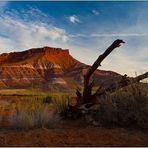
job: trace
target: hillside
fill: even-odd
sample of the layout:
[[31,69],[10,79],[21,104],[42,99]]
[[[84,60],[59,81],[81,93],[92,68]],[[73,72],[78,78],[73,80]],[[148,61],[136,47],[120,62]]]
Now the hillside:
[[[0,55],[0,88],[25,88],[38,87],[44,89],[54,90],[61,91],[70,90],[76,88],[77,86],[81,87],[83,83],[83,76],[89,66],[80,62],[72,57],[69,53],[69,50],[64,50],[60,48],[44,47],[42,48],[38,48],[30,49],[25,51],[19,52],[4,53]],[[118,77],[120,76],[120,75],[114,72],[108,71],[96,70],[95,74],[93,76],[97,84],[101,84],[102,82],[109,83],[109,82],[114,80]]]

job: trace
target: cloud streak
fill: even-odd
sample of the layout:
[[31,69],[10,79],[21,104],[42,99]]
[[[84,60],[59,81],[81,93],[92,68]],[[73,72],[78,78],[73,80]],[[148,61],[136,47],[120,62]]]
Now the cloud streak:
[[88,38],[92,37],[96,38],[99,37],[97,38],[104,37],[148,37],[148,34],[136,33],[128,33],[114,34],[101,34],[103,33],[97,34],[94,33],[89,35],[87,34],[76,34],[70,35],[70,37],[77,38],[77,37]]
[[68,17],[68,18],[71,23],[80,23],[81,22],[78,17],[79,16],[73,15],[71,16]]
[[100,12],[96,10],[92,10],[92,13],[97,16],[101,13]]
[[148,36],[148,34],[132,33],[124,33],[126,34],[122,33],[120,34],[91,34],[91,37],[134,37],[139,36],[137,37],[142,36]]
[[7,5],[9,3],[6,1],[0,1],[0,6],[1,8]]
[[34,47],[38,47],[47,45],[54,46],[60,46],[68,41],[69,39],[68,35],[65,29],[57,27],[51,24],[50,25],[46,23],[38,21],[27,21],[23,19],[17,17],[13,17],[7,14],[7,15],[4,14],[0,16],[0,26],[1,30],[0,39],[0,47],[1,51],[0,52],[5,52],[10,50],[11,49],[19,50],[23,50]]

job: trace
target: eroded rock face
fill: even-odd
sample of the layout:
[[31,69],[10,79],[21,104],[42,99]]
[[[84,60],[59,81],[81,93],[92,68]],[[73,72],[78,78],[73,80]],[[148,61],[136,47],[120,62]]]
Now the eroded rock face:
[[[6,87],[11,88],[22,88],[37,87],[54,89],[55,88],[60,90],[69,90],[74,88],[77,86],[81,86],[83,82],[83,76],[89,66],[82,63],[75,59],[69,54],[69,50],[64,50],[60,48],[44,47],[42,48],[36,48],[20,52],[6,53],[0,55],[0,86],[1,88]],[[93,76],[97,81],[99,83],[104,79],[109,79],[112,77],[120,76],[119,75],[113,72],[108,72],[97,70]]]

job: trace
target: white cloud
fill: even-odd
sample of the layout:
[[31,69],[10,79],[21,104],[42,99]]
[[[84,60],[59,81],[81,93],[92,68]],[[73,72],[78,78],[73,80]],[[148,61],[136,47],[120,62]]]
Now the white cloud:
[[[114,71],[115,71],[122,74],[126,74],[130,76],[136,76],[135,72],[136,73],[139,74],[137,75],[144,73],[148,70],[147,61],[144,61],[140,54],[139,53],[139,51],[137,51],[136,50],[134,56],[133,54],[129,54],[128,51],[130,49],[125,46],[127,45],[123,45],[123,46],[119,48],[121,49],[115,49],[115,51],[113,51],[113,53],[102,62],[102,66],[100,68],[105,70],[108,69]],[[141,51],[140,50],[141,54],[145,54],[143,53],[145,52]]]
[[6,1],[0,1],[0,7],[2,7],[6,6],[8,2]]
[[148,34],[136,33],[115,33],[117,34],[112,33],[110,34],[91,34],[91,37],[130,37],[143,36],[148,36]]
[[0,15],[0,26],[1,30],[0,39],[0,49],[1,54],[3,52],[9,51],[13,49],[18,50],[25,50],[29,48],[35,47],[48,46],[56,46],[54,47],[61,46],[67,43],[69,39],[69,37],[66,31],[66,30],[63,29],[55,26],[51,24],[50,25],[44,22],[45,23],[38,21],[28,21],[21,19],[17,17],[11,17],[13,16],[2,14],[4,15]]
[[[110,34],[103,35],[103,34],[93,38],[92,41],[88,40],[89,36],[87,35],[81,34],[77,34],[74,36],[70,36],[72,37],[76,40],[81,40],[81,38],[85,38],[82,40],[86,40],[85,44],[90,44],[86,46],[86,48],[83,47],[83,44],[81,44],[81,49],[80,47],[78,48],[82,50],[80,51],[76,51],[81,54],[76,56],[78,60],[79,60],[90,65],[94,64],[93,63],[98,57],[101,54],[111,45],[111,43],[119,37],[125,41],[126,43],[121,46],[121,47],[116,49],[103,61],[101,65],[103,65],[98,69],[109,70],[114,71],[121,74],[126,74],[130,76],[135,76],[136,71],[138,75],[144,73],[148,70],[148,57],[147,59],[148,51],[147,49],[148,45],[148,36],[141,36],[141,34],[132,34],[128,33],[130,34],[118,34],[118,36],[115,35],[117,34],[113,34],[109,35]],[[74,53],[75,56],[78,53]],[[140,39],[141,41],[138,40]]]
[[[130,76],[135,76],[136,71],[138,75],[144,73],[148,70],[148,57],[147,59],[148,51],[147,49],[148,45],[148,32],[147,23],[143,23],[141,19],[137,19],[137,22],[134,24],[129,26],[123,25],[122,24],[112,29],[112,25],[110,28],[110,24],[105,24],[107,25],[103,27],[105,28],[109,28],[109,31],[103,30],[98,27],[95,32],[90,31],[90,35],[86,33],[87,34],[80,34],[82,33],[71,35],[70,37],[74,38],[74,40],[82,40],[85,46],[86,43],[87,45],[86,49],[87,48],[91,50],[87,50],[87,53],[85,52],[86,50],[82,53],[83,57],[83,59],[81,55],[81,61],[86,63],[92,65],[99,55],[103,53],[108,46],[115,40],[119,38],[119,39],[123,39],[126,43],[122,46],[111,53],[102,63],[100,69],[115,71],[121,74],[127,74]],[[84,43],[84,40],[88,41]],[[78,56],[78,59],[80,59],[80,56]]]
[[108,34],[102,33],[98,34],[100,33],[93,33],[89,35],[87,34],[76,34],[70,35],[70,37],[75,38],[81,37],[84,38],[88,38],[92,37],[96,38],[105,37],[147,37],[148,35],[148,33],[143,34],[145,33],[114,33]]
[[70,37],[75,38],[81,37],[83,38],[87,38],[91,37],[85,34],[71,34]]
[[100,12],[96,10],[92,10],[92,13],[97,16],[98,14],[99,16]]
[[71,15],[73,16],[69,16],[68,18],[71,23],[79,23],[80,22],[79,18],[75,15]]

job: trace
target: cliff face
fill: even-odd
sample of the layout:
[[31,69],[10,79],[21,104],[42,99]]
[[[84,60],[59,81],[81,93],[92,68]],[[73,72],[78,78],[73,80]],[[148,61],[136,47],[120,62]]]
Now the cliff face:
[[[77,86],[81,86],[83,82],[83,75],[85,74],[86,70],[89,66],[82,63],[73,58],[69,53],[69,50],[64,50],[60,48],[42,47],[44,48],[36,48],[28,50],[21,52],[5,53],[0,55],[0,87],[3,88],[5,87],[10,88],[24,88],[37,87],[49,89],[53,90],[57,90],[61,91],[68,90],[75,88]],[[119,75],[113,72],[109,72],[105,71],[97,70],[94,75],[93,77],[94,77],[97,83],[101,83],[102,81],[117,77]]]

